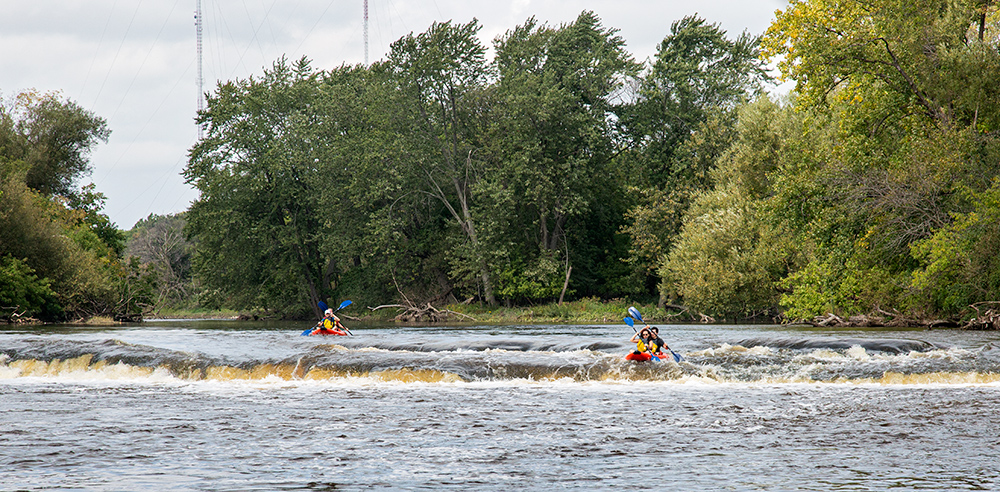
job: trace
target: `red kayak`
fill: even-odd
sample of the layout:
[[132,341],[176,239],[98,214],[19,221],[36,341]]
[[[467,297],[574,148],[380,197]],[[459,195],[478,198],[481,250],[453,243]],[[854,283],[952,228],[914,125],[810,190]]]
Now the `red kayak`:
[[315,330],[309,333],[310,336],[315,335],[326,335],[341,336],[345,336],[349,335],[345,332],[340,330],[329,330],[325,328],[321,328],[323,329]]
[[[653,356],[647,352],[641,353],[630,353],[625,356],[625,360],[636,361],[648,361],[653,360]],[[664,353],[656,353],[657,360],[664,360]]]

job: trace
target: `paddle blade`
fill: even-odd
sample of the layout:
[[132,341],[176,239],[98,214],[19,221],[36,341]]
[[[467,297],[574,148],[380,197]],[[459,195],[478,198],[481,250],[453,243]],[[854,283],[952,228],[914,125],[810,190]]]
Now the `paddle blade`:
[[319,301],[318,304],[319,309],[320,307],[321,312],[325,312],[328,308],[328,306],[323,301]]
[[338,311],[352,304],[352,301],[350,300],[346,300],[342,302],[337,309],[337,311]]
[[682,361],[683,359],[681,355],[671,350],[671,353],[676,363],[677,362],[678,363]]
[[624,319],[625,323],[631,327],[634,327],[634,320],[630,317],[625,317]]
[[301,335],[302,336],[309,336],[309,335],[313,329],[314,328],[311,328],[304,330]]
[[642,317],[639,311],[634,307],[629,307],[628,310],[629,313],[632,317],[641,322],[644,322]]

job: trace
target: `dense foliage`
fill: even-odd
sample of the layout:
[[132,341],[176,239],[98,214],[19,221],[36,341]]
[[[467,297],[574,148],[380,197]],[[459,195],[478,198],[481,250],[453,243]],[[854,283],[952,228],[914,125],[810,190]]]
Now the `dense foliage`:
[[121,258],[125,243],[124,234],[101,212],[105,198],[92,184],[77,188],[76,183],[91,171],[88,155],[93,146],[107,139],[109,133],[104,120],[56,94],[39,94],[28,90],[0,103],[0,319],[15,320],[37,319],[48,320],[89,318],[93,316],[128,317],[139,314],[149,300],[139,266]]
[[790,319],[807,319],[827,313],[915,319],[958,318],[971,312],[970,305],[1000,301],[995,197],[1000,166],[1000,29],[995,1],[881,1],[813,0],[790,2],[762,40],[767,55],[779,59],[783,73],[797,83],[795,97],[783,106],[763,99],[741,108],[733,142],[713,170],[714,190],[699,196],[685,219],[684,228],[662,269],[669,288],[696,309],[732,317],[779,312]]
[[706,186],[704,165],[672,154],[710,116],[725,122],[742,98],[759,90],[764,77],[756,40],[747,35],[728,42],[723,31],[694,17],[675,23],[654,66],[644,70],[624,49],[624,40],[588,11],[573,22],[553,28],[531,19],[494,40],[494,60],[487,60],[476,20],[466,24],[440,23],[396,41],[384,63],[316,72],[307,60],[279,61],[261,77],[219,84],[200,120],[209,134],[195,146],[184,176],[202,192],[188,214],[188,234],[198,242],[193,267],[206,291],[216,294],[220,303],[239,308],[260,308],[286,315],[299,315],[327,296],[365,299],[367,303],[481,300],[486,303],[525,304],[591,296],[656,296],[656,268],[640,262],[626,263],[631,247],[630,212],[658,190],[669,190],[671,177],[688,181],[683,198]]
[[[189,213],[189,233],[198,243],[193,269],[220,303],[297,315],[326,297],[366,299],[365,303],[480,300],[486,303],[523,304],[593,296],[650,298],[716,317],[802,319],[828,313],[960,317],[971,304],[1000,300],[1000,264],[996,258],[1000,99],[997,11],[994,1],[797,0],[790,3],[761,40],[744,33],[735,39],[696,16],[676,21],[647,65],[634,62],[616,33],[588,11],[569,24],[553,27],[531,19],[493,40],[493,61],[477,37],[479,24],[440,23],[394,43],[386,62],[317,72],[304,59],[292,64],[281,60],[261,77],[221,84],[201,117],[210,134],[194,148],[185,176],[203,193]],[[786,100],[776,101],[762,93],[769,58],[798,86]]]

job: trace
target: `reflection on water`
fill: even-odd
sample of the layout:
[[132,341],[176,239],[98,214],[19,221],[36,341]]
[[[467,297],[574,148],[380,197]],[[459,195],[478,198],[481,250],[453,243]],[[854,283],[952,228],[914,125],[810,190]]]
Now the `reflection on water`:
[[0,333],[0,490],[78,489],[91,490],[180,490],[549,489],[674,488],[680,490],[996,490],[1000,452],[1000,335],[980,332],[870,331],[835,332],[785,327],[663,326],[669,344],[686,358],[684,363],[626,363],[627,326],[353,327],[354,337],[301,337],[297,326],[176,322],[117,329],[18,330]]

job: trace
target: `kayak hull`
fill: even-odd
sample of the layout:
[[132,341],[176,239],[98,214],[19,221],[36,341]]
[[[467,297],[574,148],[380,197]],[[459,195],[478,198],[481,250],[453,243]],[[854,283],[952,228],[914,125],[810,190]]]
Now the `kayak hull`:
[[335,336],[347,336],[347,333],[339,331],[322,329],[320,330],[309,333],[310,336],[320,335]]
[[664,354],[660,353],[655,354],[655,356],[645,352],[641,353],[630,353],[625,356],[625,359],[631,361],[655,361],[665,360]]

